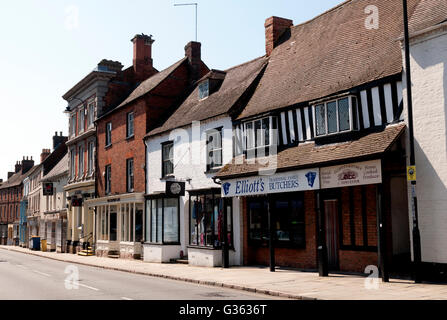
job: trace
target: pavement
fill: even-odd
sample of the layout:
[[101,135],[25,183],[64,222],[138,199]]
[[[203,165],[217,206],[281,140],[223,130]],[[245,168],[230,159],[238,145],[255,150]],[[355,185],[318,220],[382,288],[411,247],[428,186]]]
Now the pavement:
[[247,291],[253,293],[264,294],[282,298],[305,300],[441,300],[447,299],[447,284],[432,284],[428,283],[416,284],[411,280],[391,279],[389,283],[384,283],[379,279],[373,279],[358,275],[336,274],[331,274],[327,277],[319,277],[317,273],[278,268],[273,274],[267,267],[242,266],[244,267],[218,268],[199,267],[180,264],[170,264],[150,263],[138,260],[114,259],[94,256],[86,257],[71,254],[50,252],[32,251],[26,248],[6,246],[0,246],[0,249],[14,251],[71,263],[127,272],[144,275],[199,284]]

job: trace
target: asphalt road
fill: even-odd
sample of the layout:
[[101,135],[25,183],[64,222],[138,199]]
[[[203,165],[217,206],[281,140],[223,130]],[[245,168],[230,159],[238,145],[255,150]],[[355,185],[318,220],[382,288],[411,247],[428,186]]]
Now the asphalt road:
[[124,272],[67,263],[12,251],[0,250],[0,300],[257,300],[272,299],[273,297],[223,288],[212,287]]

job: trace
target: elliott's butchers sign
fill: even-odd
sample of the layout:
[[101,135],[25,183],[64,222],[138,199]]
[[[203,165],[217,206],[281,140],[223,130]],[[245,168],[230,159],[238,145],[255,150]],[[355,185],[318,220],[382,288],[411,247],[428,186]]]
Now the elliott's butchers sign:
[[382,182],[381,161],[379,160],[375,160],[371,161],[363,162],[323,168],[320,168],[320,183],[321,189],[336,188],[341,187],[363,185],[374,184],[378,184]]

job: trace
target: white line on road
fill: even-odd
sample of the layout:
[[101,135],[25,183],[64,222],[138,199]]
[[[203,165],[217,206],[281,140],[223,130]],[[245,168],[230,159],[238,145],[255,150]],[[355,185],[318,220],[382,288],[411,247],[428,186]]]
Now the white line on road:
[[99,289],[92,287],[91,287],[87,285],[78,283],[78,285],[84,287],[95,291],[99,291]]
[[47,277],[51,277],[51,275],[41,272],[37,270],[31,270],[36,273]]
[[133,300],[133,299],[125,297],[121,297],[121,299],[126,300]]

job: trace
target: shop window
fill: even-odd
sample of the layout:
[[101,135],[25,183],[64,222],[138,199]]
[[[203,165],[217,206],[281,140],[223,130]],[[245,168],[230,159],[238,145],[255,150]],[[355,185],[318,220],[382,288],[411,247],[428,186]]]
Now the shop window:
[[355,97],[350,96],[319,104],[313,106],[314,118],[314,124],[315,136],[318,137],[356,130],[358,128],[356,112],[357,105]]
[[[303,198],[304,194],[303,192],[277,196],[271,196],[272,208],[272,214],[274,215],[275,245],[281,247],[297,247],[301,248],[305,247],[304,200]],[[261,197],[257,198],[248,198],[247,202],[248,216],[248,233],[250,244],[257,246],[264,246],[268,245],[269,238],[268,207],[268,197]]]
[[168,142],[163,144],[162,145],[162,176],[165,177],[174,173],[173,156],[173,142]]
[[[228,243],[229,247],[233,247],[232,230],[232,204],[230,199],[226,201],[221,197],[219,193],[204,193],[206,194],[191,195],[190,200],[190,245],[195,246],[220,248],[225,236]],[[226,232],[222,226],[224,213],[227,215],[227,221]]]
[[180,243],[180,234],[179,223],[180,219],[179,198],[160,198],[156,199],[151,199],[146,201],[147,215],[146,221],[148,234],[145,236],[151,243],[170,244],[176,244]]
[[207,150],[207,171],[218,168],[222,167],[222,128],[218,128],[209,131],[206,133],[207,137],[206,136]]

